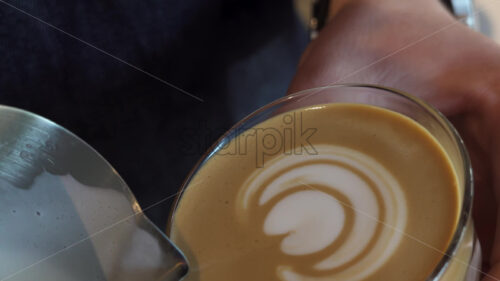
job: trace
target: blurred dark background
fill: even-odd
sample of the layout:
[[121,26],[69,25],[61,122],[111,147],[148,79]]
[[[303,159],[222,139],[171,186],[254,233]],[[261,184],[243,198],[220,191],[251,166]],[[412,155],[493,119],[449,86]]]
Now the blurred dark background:
[[[223,132],[240,119],[260,106],[284,95],[295,70],[300,55],[308,42],[308,35],[295,14],[291,0],[263,1],[213,0],[121,1],[99,0],[36,0],[3,0],[105,51],[169,82],[205,100],[201,102],[179,91],[0,2],[0,103],[28,110],[48,118],[71,130],[99,151],[115,168],[130,186],[143,209],[176,192],[189,171],[204,152]],[[147,215],[163,230],[166,223],[173,198],[146,211]]]

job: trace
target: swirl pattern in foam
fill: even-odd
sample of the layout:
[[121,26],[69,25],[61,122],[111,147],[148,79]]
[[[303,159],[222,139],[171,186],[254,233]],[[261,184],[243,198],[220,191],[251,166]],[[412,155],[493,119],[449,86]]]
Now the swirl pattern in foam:
[[[407,221],[407,213],[405,195],[400,185],[393,175],[381,164],[374,159],[358,151],[341,146],[327,145],[316,145],[317,155],[282,155],[267,163],[265,169],[256,170],[244,184],[237,197],[242,207],[237,209],[239,221],[244,224],[251,220],[256,208],[270,208],[261,225],[265,234],[271,236],[283,236],[279,247],[286,256],[307,257],[304,262],[314,261],[310,266],[309,273],[296,271],[288,264],[279,264],[276,269],[280,278],[287,281],[300,280],[341,280],[361,280],[379,269],[396,250],[402,238]],[[319,258],[311,259],[315,254]]]
[[[170,237],[188,257],[190,268],[186,281],[296,281],[351,280],[376,281],[425,280],[439,263],[451,240],[459,216],[460,200],[457,176],[446,153],[435,138],[415,121],[392,111],[370,106],[351,104],[331,104],[300,109],[285,115],[277,115],[255,126],[229,141],[222,154],[212,154],[191,179],[174,213]],[[282,132],[281,137],[293,136],[275,144],[282,151],[268,150],[263,154],[262,148],[275,138],[266,138],[264,132],[277,132]],[[310,142],[317,154],[301,154],[304,141]],[[311,128],[316,128],[315,133],[309,139],[300,137]],[[296,117],[298,122],[287,122]]]

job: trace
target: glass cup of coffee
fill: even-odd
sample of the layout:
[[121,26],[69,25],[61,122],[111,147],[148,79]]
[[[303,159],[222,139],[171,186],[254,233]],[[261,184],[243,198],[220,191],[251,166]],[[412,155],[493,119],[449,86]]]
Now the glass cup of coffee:
[[473,190],[472,171],[467,152],[459,135],[442,114],[421,100],[396,90],[372,85],[337,85],[303,91],[280,99],[261,108],[238,123],[214,144],[188,176],[174,205],[167,232],[188,258],[189,272],[184,280],[193,281],[268,280],[299,281],[354,280],[449,280],[472,281],[480,278],[481,256],[471,217]]

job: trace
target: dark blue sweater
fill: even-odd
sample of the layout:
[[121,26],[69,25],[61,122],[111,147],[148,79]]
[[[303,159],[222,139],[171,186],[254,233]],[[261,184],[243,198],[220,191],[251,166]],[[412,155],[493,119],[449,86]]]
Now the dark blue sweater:
[[[175,192],[197,159],[222,132],[244,115],[270,100],[283,95],[292,76],[298,58],[308,39],[295,17],[290,0],[269,1],[213,0],[120,0],[3,0],[123,60],[181,88],[205,100],[200,102],[131,67],[0,2],[0,103],[27,109],[53,120],[69,129],[87,141],[109,160],[133,190],[144,208]],[[150,209],[147,214],[162,227],[166,223],[170,201]]]

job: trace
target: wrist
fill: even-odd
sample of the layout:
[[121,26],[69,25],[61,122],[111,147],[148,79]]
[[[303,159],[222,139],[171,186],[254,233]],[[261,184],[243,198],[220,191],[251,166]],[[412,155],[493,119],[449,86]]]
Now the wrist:
[[354,2],[358,2],[361,0],[330,0],[328,15],[328,21],[332,19],[334,17],[343,9],[347,6],[350,5],[354,4]]
[[397,9],[402,7],[406,9],[413,6],[417,7],[438,8],[445,8],[439,0],[417,0],[419,1],[411,0],[330,0],[329,4],[328,21],[332,19],[342,11],[348,9],[362,8],[365,9],[369,6],[376,7],[377,9],[381,9],[385,7],[389,9]]

